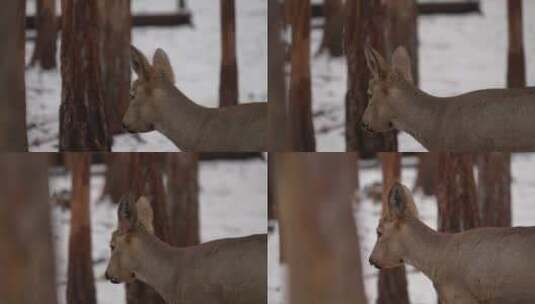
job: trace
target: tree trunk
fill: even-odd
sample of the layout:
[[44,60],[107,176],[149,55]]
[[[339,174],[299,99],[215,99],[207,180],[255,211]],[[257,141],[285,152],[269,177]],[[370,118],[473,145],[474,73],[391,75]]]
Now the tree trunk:
[[32,56],[31,63],[33,65],[39,62],[42,69],[49,70],[56,68],[56,57],[57,45],[56,47],[57,35],[56,0],[37,0],[36,19],[37,38],[35,44],[34,51]]
[[[379,271],[378,286],[378,295],[377,304],[409,304],[409,298],[407,288],[407,283],[405,266],[403,266],[391,269],[383,269]],[[379,155],[382,163],[383,183],[382,208],[386,207],[390,189],[395,182],[400,182],[401,178],[401,153],[380,153]]]
[[434,195],[435,193],[437,183],[438,159],[438,153],[418,153],[418,160],[417,175],[413,189],[413,191],[417,191],[421,189],[424,194],[428,196]]
[[200,243],[199,228],[199,196],[198,173],[198,154],[194,153],[169,153],[167,157],[168,165],[168,176],[167,180],[168,198],[168,213],[170,216],[171,240],[172,245],[180,247],[196,245]]
[[269,142],[270,151],[289,151],[289,142],[288,113],[287,109],[288,105],[287,100],[284,47],[282,39],[283,21],[283,11],[282,4],[278,1],[268,1],[268,43],[269,47],[268,66],[268,89],[269,101],[268,105],[269,109]]
[[71,304],[95,304],[96,302],[92,256],[90,213],[90,162],[91,154],[87,153],[68,153],[72,167],[72,189],[69,246],[68,276],[67,285],[66,303]]
[[122,124],[122,119],[130,100],[129,96],[131,77],[130,64],[131,36],[132,20],[131,22],[130,0],[115,0],[113,1],[103,0],[98,1],[99,7],[100,26],[99,31],[100,35],[99,39],[100,45],[101,73],[104,108],[108,122],[109,134],[117,134],[123,131]]
[[236,48],[236,32],[235,9],[235,0],[221,0],[221,31],[222,53],[222,57],[219,92],[220,96],[220,106],[223,107],[238,104],[239,95],[238,86],[238,74]]
[[[54,249],[51,224],[50,219],[48,181],[47,154],[4,154],[0,154],[0,170],[5,177],[0,185],[0,268],[2,272],[0,279],[0,298],[3,303],[31,304],[35,303],[50,304],[57,304]],[[11,1],[5,4],[17,3],[18,1]]]
[[24,65],[25,59],[25,27],[24,22],[26,7],[26,1],[7,1],[3,5],[0,11],[0,151],[22,152],[28,150],[26,122],[26,110],[25,77]]
[[[147,195],[151,197],[151,205],[154,214],[153,223],[155,234],[160,240],[170,244],[170,232],[166,208],[165,197],[166,197],[163,185],[161,170],[162,164],[159,153],[133,153],[130,155],[131,167],[131,190],[136,196]],[[157,292],[151,287],[140,281],[134,281],[136,282],[127,284],[127,304],[165,304],[165,302]]]
[[291,151],[306,151],[311,152],[315,151],[315,143],[311,99],[310,53],[310,0],[294,0],[289,2],[291,9],[292,44],[291,49],[291,69],[289,99],[289,119],[291,138]]
[[130,186],[129,179],[124,177],[132,177],[131,171],[130,158],[131,153],[123,153],[115,152],[113,153],[107,153],[104,155],[106,164],[105,183],[100,199],[102,199],[108,195],[109,195],[112,202],[117,204],[123,195],[128,191]]
[[479,205],[481,212],[482,226],[490,226],[507,227],[511,226],[511,172],[510,167],[511,161],[511,157],[510,153],[498,152],[482,153],[478,156],[478,191]]
[[437,200],[438,206],[438,230],[445,232],[458,232],[474,228],[480,226],[480,219],[476,194],[476,188],[473,170],[473,166],[472,155],[465,153],[439,153],[438,174]]
[[508,66],[507,75],[507,86],[510,88],[526,87],[525,57],[524,52],[523,33],[522,0],[508,0],[507,4],[508,12],[508,22],[509,40],[508,57],[507,68]]
[[386,0],[386,13],[385,40],[386,44],[385,48],[386,58],[390,58],[392,54],[398,46],[404,46],[407,50],[411,59],[411,63],[412,73],[415,85],[418,86],[419,77],[418,72],[418,42],[417,19],[418,13],[416,0]]
[[278,202],[280,202],[280,219],[284,226],[287,240],[285,253],[289,264],[290,303],[298,304],[309,303],[366,303],[361,267],[361,262],[357,230],[352,214],[351,201],[357,173],[355,154],[320,153],[280,153],[275,155],[277,162],[276,178]]
[[103,102],[101,77],[97,22],[98,22],[97,3],[93,1],[86,1],[62,0],[62,24],[61,65],[62,87],[62,100],[60,110],[60,151],[110,151],[110,140]]
[[368,104],[368,85],[371,75],[366,63],[364,53],[364,46],[368,43],[384,56],[384,31],[382,27],[384,18],[384,9],[378,0],[346,0],[345,33],[344,42],[348,65],[348,89],[345,100],[346,106],[346,151],[359,151],[362,157],[368,158],[378,151],[397,151],[397,137],[395,131],[379,134],[371,134],[361,129],[361,122],[362,116]]
[[332,57],[339,57],[343,55],[343,23],[344,9],[342,0],[325,0],[323,7],[325,19],[322,41],[319,48],[318,53],[325,51]]

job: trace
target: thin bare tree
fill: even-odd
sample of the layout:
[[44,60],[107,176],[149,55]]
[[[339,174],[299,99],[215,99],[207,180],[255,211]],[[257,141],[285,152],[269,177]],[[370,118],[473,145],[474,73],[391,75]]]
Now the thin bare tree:
[[318,54],[326,51],[331,57],[339,57],[343,55],[343,40],[344,8],[344,4],[343,0],[325,0],[323,6],[323,11],[325,19],[323,31],[323,35]]
[[291,69],[289,95],[289,117],[288,121],[290,132],[291,151],[306,151],[311,152],[315,151],[315,141],[312,114],[311,80],[310,63],[310,0],[293,0],[288,3],[291,7],[290,11],[291,13],[290,17],[292,33],[291,52]]
[[478,195],[482,226],[497,226],[506,227],[511,226],[511,154],[506,152],[492,152],[490,153],[481,153],[477,155],[478,173]]
[[236,29],[235,6],[235,0],[220,0],[221,10],[221,30],[222,56],[220,76],[220,84],[219,88],[220,102],[220,107],[238,104],[239,97],[238,84],[238,73],[236,49]]
[[32,66],[39,63],[42,69],[47,70],[56,68],[57,38],[57,32],[58,28],[56,14],[56,0],[36,0],[37,7],[36,10],[36,27],[37,37],[31,61]]
[[507,0],[508,18],[508,41],[509,47],[508,47],[507,70],[507,86],[511,88],[518,87],[526,87],[525,55],[524,53],[523,30],[522,0]]

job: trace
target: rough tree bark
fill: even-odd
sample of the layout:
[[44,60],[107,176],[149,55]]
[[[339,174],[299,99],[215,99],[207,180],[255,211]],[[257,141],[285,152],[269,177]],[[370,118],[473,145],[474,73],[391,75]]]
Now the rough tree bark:
[[339,57],[343,55],[343,24],[344,8],[342,0],[325,0],[324,3],[323,8],[325,19],[322,41],[318,50],[318,54],[325,51],[332,57]]
[[[21,153],[17,154],[1,153],[0,158],[0,170],[5,178],[0,185],[0,268],[2,272],[0,279],[0,298],[3,303],[31,304],[35,303],[50,304],[57,304],[56,290],[53,241],[50,218],[47,163],[49,155],[36,153],[28,154]],[[14,3],[19,1],[9,1]]]
[[479,206],[481,214],[481,226],[497,226],[506,227],[511,226],[511,157],[510,153],[500,152],[493,152],[491,153],[483,153],[479,154],[477,159],[478,165],[478,192]]
[[[377,304],[409,304],[409,298],[407,288],[407,282],[405,266],[403,266],[391,269],[384,269],[379,271],[378,286],[378,295]],[[380,153],[379,156],[382,163],[383,184],[382,201],[382,208],[385,208],[387,202],[389,190],[395,182],[400,182],[401,178],[401,153]]]
[[269,109],[269,136],[268,136],[270,151],[289,151],[289,131],[287,123],[288,115],[288,108],[287,99],[284,48],[282,38],[283,20],[283,10],[282,5],[279,1],[271,0],[268,3],[268,43],[269,47],[268,66],[268,89],[269,101],[268,105]]
[[56,68],[57,36],[56,0],[37,0],[36,19],[36,23],[37,37],[31,61],[31,65],[39,63],[42,69],[48,70]]
[[289,95],[289,120],[291,151],[306,151],[311,152],[315,151],[315,142],[312,112],[310,64],[310,0],[294,0],[289,2],[291,14],[290,18],[292,31],[291,54],[291,69]]
[[127,177],[133,176],[130,171],[131,170],[130,159],[131,153],[123,153],[115,152],[113,153],[106,153],[104,156],[106,164],[105,183],[100,199],[102,200],[105,196],[109,195],[112,202],[118,204],[121,198],[129,189],[130,185],[130,181]]
[[434,195],[436,188],[437,180],[438,153],[418,153],[418,160],[417,175],[413,189],[413,191],[417,191],[421,189],[424,194],[428,196]]
[[90,213],[90,164],[91,154],[87,153],[68,153],[72,167],[72,187],[71,210],[69,245],[68,278],[67,282],[66,303],[71,304],[95,304],[96,300],[94,280],[92,256]]
[[26,1],[6,1],[2,6],[0,13],[0,151],[22,152],[28,149],[26,122],[26,105],[24,64],[25,58],[25,26],[24,22],[26,7]]
[[507,85],[509,88],[520,87],[526,87],[525,57],[524,53],[523,32],[522,4],[522,0],[508,0],[507,4],[508,12],[508,29],[509,33],[508,38],[509,38],[508,43],[509,43],[507,65]]
[[346,110],[346,124],[345,129],[346,151],[359,151],[362,157],[369,157],[378,151],[397,151],[397,137],[395,131],[379,134],[371,134],[360,127],[363,113],[368,104],[368,84],[371,76],[365,61],[364,46],[369,44],[384,55],[384,13],[384,8],[378,0],[346,0],[345,32],[344,43],[348,65],[348,89],[345,100]]
[[[155,234],[158,238],[167,243],[170,243],[170,232],[165,200],[166,198],[162,177],[162,160],[159,153],[134,153],[130,155],[131,174],[131,181],[130,190],[136,197],[142,195],[147,195],[151,197],[151,205],[154,214],[153,223]],[[165,304],[165,302],[153,288],[140,281],[136,281],[127,285],[127,304]]]
[[418,42],[417,19],[418,13],[416,0],[386,0],[385,49],[386,58],[390,61],[389,59],[394,51],[399,46],[404,46],[407,50],[411,59],[412,76],[417,86],[419,82],[418,67]]
[[480,219],[476,191],[475,179],[473,172],[473,164],[472,155],[465,153],[440,153],[438,157],[438,179],[437,192],[438,216],[438,230],[446,232],[458,232],[474,228],[480,226]]
[[102,87],[104,107],[108,123],[108,129],[110,134],[116,134],[123,131],[122,124],[122,118],[128,106],[131,77],[130,66],[130,54],[132,19],[131,20],[130,0],[116,0],[112,1],[104,0],[98,0],[100,21],[99,28],[100,35],[99,40],[100,45],[101,71]]
[[198,154],[194,153],[169,153],[167,157],[168,165],[168,176],[167,180],[168,198],[168,213],[170,217],[171,241],[172,245],[180,247],[196,245],[200,243],[199,228],[199,195],[198,172]]
[[222,56],[219,91],[220,97],[220,106],[223,107],[238,104],[239,95],[238,86],[238,74],[236,48],[236,31],[235,8],[235,0],[220,0],[221,10],[221,32]]
[[110,140],[102,95],[102,87],[100,71],[100,62],[97,24],[98,20],[97,3],[93,1],[86,1],[62,0],[62,24],[61,65],[62,87],[62,98],[60,110],[60,151],[110,151]]
[[352,214],[351,201],[357,173],[355,154],[320,153],[278,153],[276,165],[277,199],[280,204],[280,219],[285,227],[285,234],[287,238],[286,254],[289,265],[290,302],[295,304],[314,303],[366,303],[361,267],[361,262],[357,230]]

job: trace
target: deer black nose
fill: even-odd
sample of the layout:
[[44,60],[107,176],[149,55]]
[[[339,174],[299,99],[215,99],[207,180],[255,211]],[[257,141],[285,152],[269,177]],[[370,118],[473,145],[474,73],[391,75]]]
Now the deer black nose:
[[105,275],[105,279],[108,280],[111,278],[109,276],[106,270]]
[[378,269],[382,269],[381,268],[370,256],[369,261],[370,265],[371,265]]

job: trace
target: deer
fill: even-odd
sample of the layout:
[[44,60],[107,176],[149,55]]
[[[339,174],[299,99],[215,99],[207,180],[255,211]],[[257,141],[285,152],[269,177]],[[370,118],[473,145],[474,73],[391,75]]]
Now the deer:
[[364,130],[374,133],[387,132],[394,129],[401,130],[412,136],[429,151],[530,151],[535,149],[535,87],[506,89],[487,89],[475,91],[451,97],[437,97],[426,93],[415,86],[412,75],[410,58],[405,47],[398,47],[392,55],[391,65],[387,65],[386,60],[373,48],[366,46],[364,51],[367,65],[371,75],[368,88],[369,103],[364,112],[361,121],[361,126]]
[[533,303],[535,296],[535,264],[532,259],[535,248],[535,227],[493,228],[489,227],[472,229],[458,233],[442,233],[435,231],[419,220],[416,206],[408,188],[396,182],[389,191],[377,229],[377,240],[369,258],[370,264],[380,269],[391,269],[406,263],[412,265],[428,277],[433,283],[441,304],[523,304]]
[[118,207],[118,228],[112,234],[110,243],[111,255],[104,277],[113,284],[130,283],[139,280],[154,288],[168,304],[196,304],[200,303],[211,304],[267,304],[267,234],[250,235],[245,237],[221,239],[187,247],[172,247],[155,236],[153,224],[153,213],[148,197],[142,196],[135,200],[133,195],[126,195],[121,200]]
[[234,152],[238,151],[251,152],[266,151],[267,107],[267,102],[252,102],[218,108],[210,108],[202,106],[194,102],[175,86],[175,77],[167,54],[160,48],[154,52],[152,66],[146,57],[135,47],[131,45],[131,66],[138,77],[132,84],[130,95],[130,101],[122,120],[123,128],[130,133],[142,133],[156,130],[168,138],[182,151],[205,152]]

